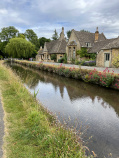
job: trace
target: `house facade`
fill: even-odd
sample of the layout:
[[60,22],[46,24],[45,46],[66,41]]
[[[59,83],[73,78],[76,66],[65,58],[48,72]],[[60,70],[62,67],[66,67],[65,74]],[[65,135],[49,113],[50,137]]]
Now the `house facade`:
[[117,38],[109,40],[111,41],[103,47],[101,49],[97,55],[96,62],[96,66],[101,67],[114,67],[114,64],[113,64],[115,57],[116,59],[119,55],[119,37]]
[[51,41],[52,42],[45,42],[43,50],[42,48],[39,49],[38,54],[36,57],[36,60],[39,61],[43,61],[54,62],[54,60],[52,60],[52,55],[55,55],[56,56],[56,60],[58,63],[58,60],[62,58],[66,52],[66,46],[67,44],[66,39],[64,35],[64,29],[62,26],[62,33],[61,31],[59,39]]
[[73,60],[71,59],[77,59],[79,61],[81,60],[80,56],[79,55],[78,56],[76,52],[82,48],[86,48],[88,51],[93,47],[94,43],[101,41],[105,41],[106,39],[106,38],[103,33],[101,34],[99,34],[98,29],[98,27],[95,33],[93,33],[82,31],[75,31],[74,28],[71,32],[71,34],[68,42],[66,47],[67,59],[69,63]]

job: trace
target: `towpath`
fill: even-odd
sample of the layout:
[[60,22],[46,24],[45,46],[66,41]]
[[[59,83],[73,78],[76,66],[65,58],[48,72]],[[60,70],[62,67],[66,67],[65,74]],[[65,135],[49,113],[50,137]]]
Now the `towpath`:
[[[101,67],[96,67],[90,66],[92,67],[88,66],[80,66],[81,69],[85,69],[92,70],[96,69],[98,71],[103,71],[107,68]],[[66,64],[62,63],[62,66],[68,67],[69,69],[69,67],[74,68],[72,67],[76,68],[79,68],[79,65],[70,64]],[[115,74],[119,74],[119,68],[108,68],[109,72],[113,72],[113,70]],[[48,65],[61,65],[61,63],[57,63],[47,62],[43,62],[43,64]],[[38,63],[39,63],[39,61],[35,61]]]
[[4,128],[4,123],[3,118],[4,114],[1,101],[1,95],[0,97],[0,158],[2,158],[3,154],[2,146],[3,144]]

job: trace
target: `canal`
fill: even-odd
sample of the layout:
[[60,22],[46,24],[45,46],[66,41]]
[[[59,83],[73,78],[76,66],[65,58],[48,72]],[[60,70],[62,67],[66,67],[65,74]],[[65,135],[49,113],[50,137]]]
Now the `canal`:
[[57,116],[58,120],[63,123],[64,122],[70,127],[76,129],[81,135],[85,145],[91,150],[89,151],[94,151],[98,156],[100,158],[106,157],[110,157],[109,154],[114,158],[119,157],[119,91],[108,89],[91,84],[85,83],[78,80],[71,79],[62,77],[55,74],[50,73],[42,71],[33,70],[16,64],[10,64],[10,66],[22,80],[25,86],[32,94],[37,93],[36,97],[44,107]]

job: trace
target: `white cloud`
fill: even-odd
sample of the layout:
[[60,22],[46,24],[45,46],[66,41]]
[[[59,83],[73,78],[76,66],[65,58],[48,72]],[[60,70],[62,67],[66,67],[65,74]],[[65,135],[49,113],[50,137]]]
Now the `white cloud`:
[[119,1],[117,0],[110,1],[104,0],[71,0],[38,0],[3,0],[1,1],[0,2],[0,27],[13,26],[17,27],[21,30],[29,29],[30,28],[35,30],[39,37],[41,36],[45,36],[49,39],[52,35],[55,28],[60,33],[62,25],[63,27],[64,25],[66,31],[70,29],[77,29],[75,30],[85,29],[95,33],[95,29],[98,25],[100,32],[104,31],[108,38],[114,35],[118,35],[119,31],[119,11],[118,13],[119,5]]

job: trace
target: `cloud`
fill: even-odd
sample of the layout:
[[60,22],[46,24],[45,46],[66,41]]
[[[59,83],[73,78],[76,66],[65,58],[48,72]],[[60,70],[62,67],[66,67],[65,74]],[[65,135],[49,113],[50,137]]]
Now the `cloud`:
[[104,0],[70,0],[36,0],[2,0],[0,3],[0,27],[13,26],[20,29],[20,30],[25,32],[26,29],[34,29],[38,35],[39,37],[44,36],[48,38],[52,36],[54,29],[56,29],[60,34],[61,28],[63,25],[65,29],[65,31],[73,29],[79,30],[82,29],[88,30],[92,32],[95,32],[96,27],[98,26],[100,32],[104,32],[107,37],[111,38],[115,37],[119,35],[119,11],[118,13],[119,7],[119,1],[117,0],[110,1]]

